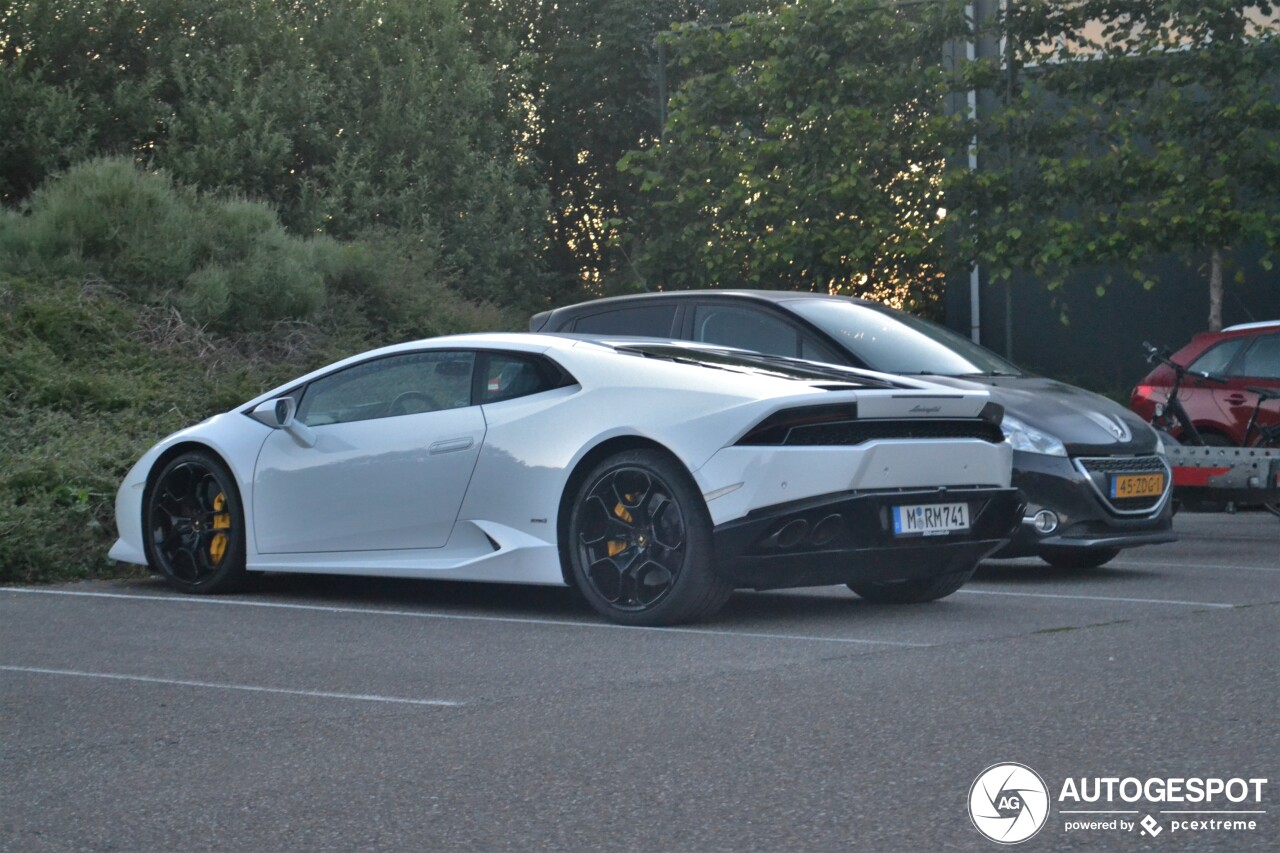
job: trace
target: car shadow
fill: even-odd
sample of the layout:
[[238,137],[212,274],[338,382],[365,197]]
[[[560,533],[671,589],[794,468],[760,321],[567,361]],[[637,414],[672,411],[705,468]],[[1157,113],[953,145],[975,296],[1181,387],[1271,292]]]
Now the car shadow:
[[1164,574],[1157,567],[1143,568],[1102,566],[1098,568],[1088,569],[1056,568],[1040,562],[1034,563],[986,560],[980,564],[973,577],[973,581],[1008,583],[1022,586],[1077,581],[1104,584],[1127,580],[1158,578]]
[[[245,600],[304,606],[404,610],[482,618],[499,618],[606,623],[575,589],[550,586],[356,576],[280,573],[251,573],[245,585],[234,595]],[[767,591],[738,590],[717,614],[684,627],[725,627],[740,623],[782,621],[789,618],[814,619],[848,613],[850,606],[869,612],[876,610],[897,610],[898,606],[871,604],[841,586],[819,588],[830,592],[807,594],[805,590]],[[117,589],[157,594],[182,595],[156,574],[146,578],[118,581]]]
[[[578,592],[567,587],[337,575],[276,573],[251,573],[241,593],[249,598],[285,604],[348,608],[400,609],[479,618],[498,618],[602,623],[605,619],[594,611]],[[818,621],[855,612],[866,614],[903,612],[903,605],[874,603],[860,598],[840,585],[801,590],[736,591],[720,612],[691,626],[724,628],[740,625],[812,619]],[[973,580],[1024,588],[1068,581],[1082,581],[1102,585],[1118,581],[1160,577],[1159,570],[1105,567],[1091,570],[1060,569],[1039,563],[988,560],[980,565]],[[124,581],[121,585],[152,593],[174,593],[171,587],[157,575],[146,579]],[[930,604],[910,605],[911,609],[934,606]],[[946,597],[935,604],[946,605]]]
[[[605,622],[576,590],[563,587],[417,579],[399,579],[353,576],[292,574],[266,574],[253,577],[243,592],[253,596],[267,596],[290,603],[342,607],[366,607],[419,610],[465,616],[587,622]],[[885,607],[861,600],[843,587],[828,587],[837,595],[805,594],[801,591],[736,591],[719,613],[685,627],[727,627],[737,623],[782,620],[792,617],[819,619],[834,614],[847,613],[850,606],[879,610]]]
[[[250,573],[244,585],[233,596],[250,601],[330,607],[361,607],[454,613],[462,615],[552,619],[592,619],[596,614],[574,590],[563,587],[356,576],[282,573]],[[181,595],[158,575],[148,579],[124,582],[122,586],[152,593]]]
[[[765,591],[743,590],[736,591],[725,605],[707,624],[713,623],[721,629],[740,622],[759,625],[761,621],[775,620],[782,621],[793,618],[816,619],[847,614],[850,607],[877,608],[882,607],[860,599],[843,587],[824,587],[798,591]],[[830,595],[817,594],[818,589],[839,591]]]
[[267,574],[254,579],[249,591],[277,596],[302,597],[316,601],[347,606],[396,606],[473,614],[478,610],[489,611],[485,615],[537,618],[566,619],[595,616],[586,603],[573,589],[547,586],[333,575]]

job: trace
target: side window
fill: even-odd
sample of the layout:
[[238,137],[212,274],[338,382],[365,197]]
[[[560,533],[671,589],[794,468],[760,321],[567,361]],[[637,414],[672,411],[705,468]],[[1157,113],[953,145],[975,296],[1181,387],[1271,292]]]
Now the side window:
[[1236,355],[1248,341],[1248,338],[1236,338],[1221,342],[1213,346],[1193,361],[1188,369],[1218,375],[1224,374],[1228,365]]
[[801,335],[801,358],[809,360],[835,364],[847,364],[850,360],[848,356],[843,357],[835,353],[826,345],[806,334]]
[[698,305],[694,312],[694,341],[724,345],[776,355],[801,357],[800,331],[782,320],[751,309],[710,305]]
[[469,406],[475,354],[471,352],[444,351],[410,353],[382,358],[358,364],[314,381],[307,387],[298,410],[297,418],[309,427],[412,414]]
[[534,358],[512,354],[495,354],[485,356],[485,366],[481,374],[482,384],[477,396],[479,403],[494,403],[542,392],[558,386],[557,377],[553,375],[553,370]]
[[1280,335],[1269,335],[1256,338],[1252,345],[1244,354],[1232,371],[1233,376],[1270,379],[1280,379]]
[[573,332],[594,334],[660,337],[671,338],[676,309],[675,305],[644,305],[607,311],[581,318],[574,323]]

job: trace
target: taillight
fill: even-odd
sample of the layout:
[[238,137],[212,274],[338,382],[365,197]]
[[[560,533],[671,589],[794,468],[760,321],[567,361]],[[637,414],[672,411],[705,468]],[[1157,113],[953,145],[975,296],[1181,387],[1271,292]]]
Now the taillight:
[[1132,394],[1132,398],[1136,400],[1152,400],[1157,387],[1152,385],[1139,385],[1134,388]]
[[[1165,408],[1165,401],[1156,399],[1157,392],[1161,392],[1161,397],[1167,397],[1168,389],[1157,385],[1137,385],[1132,391],[1130,407],[1144,417],[1153,418],[1159,418],[1163,416]],[[1150,406],[1150,413],[1146,412]]]
[[743,445],[782,445],[793,428],[820,425],[853,420],[857,419],[857,403],[842,404],[824,405],[801,407],[782,410],[769,416],[750,430],[737,443]]

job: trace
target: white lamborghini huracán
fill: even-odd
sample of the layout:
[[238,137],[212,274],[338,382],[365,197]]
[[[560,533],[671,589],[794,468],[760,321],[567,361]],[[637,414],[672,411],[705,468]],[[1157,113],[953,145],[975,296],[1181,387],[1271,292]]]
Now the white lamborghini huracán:
[[325,367],[159,442],[127,474],[116,501],[119,535],[111,557],[150,566],[180,590],[196,593],[227,591],[251,572],[313,572],[576,586],[600,614],[622,623],[655,626],[706,617],[735,590],[842,584],[872,601],[915,602],[945,597],[967,581],[979,560],[1005,542],[1021,519],[1022,501],[1010,484],[1011,450],[1000,429],[1001,411],[982,391],[953,390],[899,377],[687,343],[520,334],[488,334],[437,338],[378,349]]

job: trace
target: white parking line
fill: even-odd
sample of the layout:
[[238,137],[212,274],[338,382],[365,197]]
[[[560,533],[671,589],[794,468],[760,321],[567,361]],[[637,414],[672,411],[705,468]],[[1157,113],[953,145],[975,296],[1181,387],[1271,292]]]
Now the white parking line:
[[1221,608],[1230,609],[1240,606],[1235,604],[1156,599],[1041,593],[987,590],[965,588],[958,591],[958,594],[1006,596],[1093,601],[1190,606],[1206,608]]
[[170,679],[144,676],[6,665],[0,665],[0,671],[147,683],[177,686],[207,688],[323,698],[364,701],[368,702],[428,706],[459,707],[465,703],[458,701],[393,697],[371,694],[351,694],[334,692],[292,689],[178,679]]
[[[1280,566],[1271,567],[1221,564],[1190,563],[1177,565],[1177,568],[1253,571],[1269,573],[1280,573]],[[1123,568],[1174,568],[1170,563],[1157,560],[1148,560],[1128,559],[1112,561],[1106,565]]]
[[171,602],[195,605],[221,605],[345,614],[355,614],[463,621],[476,621],[594,629],[691,634],[697,635],[864,645],[879,645],[914,648],[927,648],[934,644],[844,637],[831,637],[669,627],[664,628],[620,625],[611,623],[603,623],[509,617],[433,613],[429,612],[297,604],[224,598],[127,594],[11,587],[0,588],[0,592],[59,596],[132,600],[150,602]]

